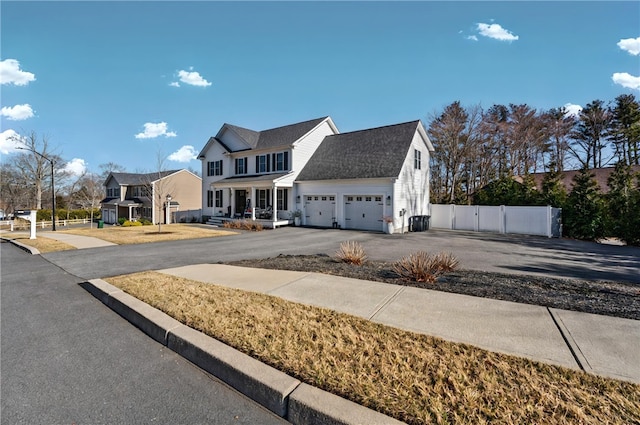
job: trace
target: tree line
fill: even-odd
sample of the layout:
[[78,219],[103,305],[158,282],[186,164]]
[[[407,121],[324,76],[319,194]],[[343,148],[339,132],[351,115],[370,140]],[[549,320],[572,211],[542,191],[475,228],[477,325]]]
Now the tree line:
[[525,176],[536,172],[555,171],[612,166],[619,162],[631,165],[640,163],[640,105],[633,94],[619,96],[607,104],[601,100],[595,100],[586,105],[578,114],[571,114],[564,106],[541,111],[524,104],[494,105],[485,110],[479,106],[464,107],[457,101],[445,107],[443,112],[430,118],[428,134],[435,148],[432,158],[431,171],[431,198],[433,203],[469,203],[474,193],[491,182],[506,176]]
[[47,136],[38,136],[34,131],[26,135],[19,135],[14,141],[20,149],[8,156],[0,168],[0,206],[7,215],[21,209],[39,209],[39,218],[50,220],[53,200],[51,189],[51,162],[53,162],[54,185],[56,205],[56,216],[60,219],[70,219],[74,210],[97,211],[105,194],[103,182],[111,171],[124,171],[124,168],[114,163],[107,163],[99,166],[101,172],[97,173],[86,171],[78,175],[66,169],[66,162],[52,146]]
[[[563,107],[546,110],[537,110],[525,104],[494,105],[485,111],[479,106],[464,107],[455,102],[445,107],[443,112],[431,118],[428,128],[428,134],[434,146],[431,168],[431,203],[442,203],[496,205],[550,205],[563,209],[563,232],[565,236],[593,240],[609,236],[621,238],[629,244],[640,245],[640,176],[634,172],[631,166],[640,164],[640,105],[633,95],[620,95],[607,104],[600,100],[591,101],[578,114],[572,114]],[[609,178],[607,195],[602,193],[591,170],[614,165],[616,166]],[[562,171],[581,170],[573,179],[571,190],[567,191],[562,183]],[[541,191],[536,187],[532,173],[544,172]]]

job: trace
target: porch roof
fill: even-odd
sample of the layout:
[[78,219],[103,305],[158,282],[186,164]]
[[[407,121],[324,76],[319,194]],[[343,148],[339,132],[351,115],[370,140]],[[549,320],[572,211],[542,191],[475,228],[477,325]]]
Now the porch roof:
[[142,206],[143,202],[138,199],[126,199],[123,201],[117,198],[113,198],[109,199],[104,199],[101,203],[101,204],[106,205],[110,205],[114,206],[116,205],[125,207],[130,206]]
[[215,187],[235,187],[239,186],[243,187],[252,186],[258,186],[265,187],[277,184],[279,179],[291,173],[279,173],[277,174],[273,174],[257,175],[225,178],[212,183],[211,185]]

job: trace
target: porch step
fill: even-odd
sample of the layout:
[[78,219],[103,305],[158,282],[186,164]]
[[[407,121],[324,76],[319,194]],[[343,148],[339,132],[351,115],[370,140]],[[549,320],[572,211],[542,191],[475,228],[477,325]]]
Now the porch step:
[[225,220],[221,217],[212,217],[207,220],[206,224],[214,226],[217,226],[222,227],[224,223]]

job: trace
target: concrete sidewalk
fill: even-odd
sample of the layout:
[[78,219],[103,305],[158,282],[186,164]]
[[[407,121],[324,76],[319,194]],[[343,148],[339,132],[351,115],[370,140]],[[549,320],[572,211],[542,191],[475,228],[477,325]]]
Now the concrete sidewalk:
[[98,247],[113,246],[117,244],[93,237],[82,236],[69,233],[47,231],[45,232],[39,232],[38,235],[48,238],[60,241],[73,246],[79,249],[97,248]]
[[387,284],[313,273],[245,268],[218,264],[202,264],[159,270],[163,273],[214,284],[269,294],[293,301],[331,309],[399,328],[439,337],[451,341],[471,344],[489,350],[523,357],[547,363],[583,370],[595,374],[640,383],[640,363],[637,356],[640,351],[640,321],[549,308],[538,306]]

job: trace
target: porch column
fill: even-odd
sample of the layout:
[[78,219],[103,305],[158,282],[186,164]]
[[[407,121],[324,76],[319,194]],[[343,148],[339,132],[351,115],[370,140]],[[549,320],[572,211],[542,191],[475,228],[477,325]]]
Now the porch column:
[[252,207],[251,219],[254,220],[256,219],[256,214],[255,214],[257,206],[257,202],[256,189],[255,187],[251,187],[251,191]]
[[[273,209],[272,218],[272,222],[276,223],[277,219],[277,212],[278,214],[277,205],[277,188],[274,184],[272,187],[272,211]],[[274,227],[275,229],[275,224]]]
[[230,218],[234,218],[235,210],[236,210],[235,201],[235,189],[231,188],[230,189],[230,203],[231,207],[230,214]]

